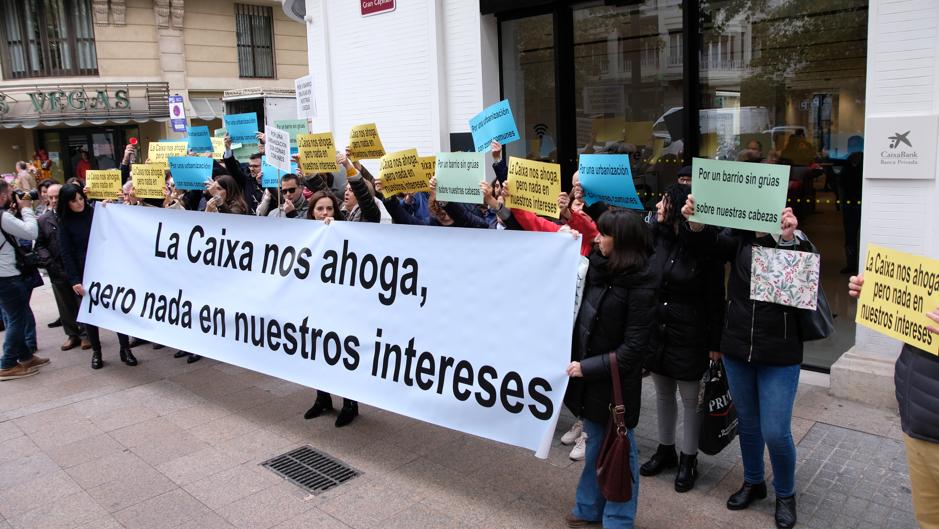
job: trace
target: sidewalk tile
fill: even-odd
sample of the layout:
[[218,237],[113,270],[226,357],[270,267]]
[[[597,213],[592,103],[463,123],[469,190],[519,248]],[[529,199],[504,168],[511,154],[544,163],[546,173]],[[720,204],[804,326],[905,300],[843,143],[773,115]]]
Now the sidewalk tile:
[[149,466],[137,456],[129,451],[121,450],[71,467],[66,469],[69,475],[83,488],[87,490],[124,477],[149,470]]
[[239,465],[238,460],[212,447],[207,447],[198,451],[168,460],[156,466],[157,470],[164,474],[179,485],[185,485],[208,477]]
[[82,491],[81,487],[62,470],[53,473],[44,475],[32,480],[13,487],[2,489],[0,496],[0,515],[6,518],[11,518],[47,504],[52,504],[62,498]]
[[242,499],[228,504],[216,509],[215,511],[237,527],[243,529],[266,529],[315,508],[313,501],[305,501],[277,486],[273,486],[250,495]]
[[127,529],[173,529],[192,519],[212,514],[211,510],[182,489],[176,489],[149,499],[115,513],[115,517]]
[[351,527],[343,523],[322,511],[315,508],[283,522],[273,527],[272,529],[351,529]]
[[[44,453],[32,453],[32,454],[10,460],[0,466],[0,491],[5,491],[43,476],[58,472],[60,469],[56,463]],[[9,444],[14,441],[4,442],[4,452]]]
[[282,479],[271,472],[252,464],[245,464],[212,475],[206,478],[186,484],[182,487],[200,501],[215,510],[225,505],[270,487]]
[[14,529],[71,529],[82,526],[89,527],[87,524],[106,518],[108,514],[87,492],[82,491],[62,498],[57,501],[32,510],[9,520]]
[[152,468],[148,467],[129,473],[120,478],[86,490],[102,507],[113,513],[134,505],[143,501],[170,491],[177,487],[173,482]]

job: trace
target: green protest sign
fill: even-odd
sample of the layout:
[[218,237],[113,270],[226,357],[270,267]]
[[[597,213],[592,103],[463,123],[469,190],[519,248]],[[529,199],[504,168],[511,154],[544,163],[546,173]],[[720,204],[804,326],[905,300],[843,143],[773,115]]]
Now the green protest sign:
[[786,204],[790,170],[789,166],[769,164],[715,160],[694,158],[692,168],[692,188],[695,199],[695,215],[688,220],[704,224],[777,234],[781,232],[781,214]]
[[436,199],[440,201],[476,204],[483,204],[483,199],[480,184],[485,178],[485,161],[483,153],[467,152],[457,152],[453,153],[441,152],[436,155],[436,170],[435,175],[437,180]]

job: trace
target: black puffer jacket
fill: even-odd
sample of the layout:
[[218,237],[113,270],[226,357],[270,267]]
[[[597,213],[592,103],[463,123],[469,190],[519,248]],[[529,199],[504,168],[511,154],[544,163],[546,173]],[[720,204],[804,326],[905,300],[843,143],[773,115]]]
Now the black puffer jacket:
[[724,268],[722,263],[694,251],[669,227],[657,222],[650,226],[653,232],[654,252],[650,260],[650,272],[656,276],[658,293],[650,351],[647,367],[655,373],[680,380],[699,380],[709,365],[708,351],[720,351],[725,301]]
[[590,262],[583,297],[574,330],[572,358],[581,362],[583,378],[572,378],[565,396],[565,404],[576,416],[604,424],[607,420],[612,399],[612,385],[608,353],[615,352],[619,369],[624,402],[626,408],[625,421],[628,428],[634,428],[638,422],[641,394],[641,375],[643,359],[647,350],[655,296],[654,279],[647,269],[638,273],[614,274],[607,271],[607,260],[596,250],[589,256]]
[[902,431],[911,437],[928,442],[939,443],[939,357],[905,343],[895,366],[895,390],[900,412]]
[[[727,300],[720,352],[743,361],[780,366],[801,364],[803,359],[803,345],[798,325],[800,309],[778,304],[750,300],[752,246],[760,246],[774,248],[778,247],[775,238],[769,235],[758,237],[753,232],[737,230],[720,230],[711,226],[698,233],[685,229],[683,234],[696,250],[708,252],[715,258],[731,263]],[[793,246],[779,246],[783,249],[809,251],[812,245],[797,237]]]

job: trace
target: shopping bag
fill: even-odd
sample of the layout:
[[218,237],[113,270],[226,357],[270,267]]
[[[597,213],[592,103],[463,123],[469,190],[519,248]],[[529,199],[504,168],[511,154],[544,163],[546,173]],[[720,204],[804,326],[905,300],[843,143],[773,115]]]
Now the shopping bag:
[[722,361],[712,361],[703,378],[703,389],[699,403],[698,411],[700,418],[699,451],[709,455],[715,455],[725,448],[734,438],[737,434],[738,419],[727,381],[726,374]]

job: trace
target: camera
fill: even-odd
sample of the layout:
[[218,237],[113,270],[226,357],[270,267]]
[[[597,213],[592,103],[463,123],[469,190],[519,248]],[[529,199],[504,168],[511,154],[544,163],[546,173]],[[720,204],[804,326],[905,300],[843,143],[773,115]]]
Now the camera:
[[15,190],[14,193],[17,199],[21,200],[25,200],[27,197],[31,200],[35,201],[39,199],[39,192],[36,190],[25,191],[21,190]]

